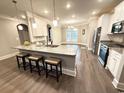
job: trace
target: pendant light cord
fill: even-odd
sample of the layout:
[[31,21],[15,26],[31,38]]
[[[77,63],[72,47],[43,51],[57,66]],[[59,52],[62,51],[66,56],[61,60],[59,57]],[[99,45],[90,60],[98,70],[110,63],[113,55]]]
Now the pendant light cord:
[[16,15],[18,23],[21,23],[19,22],[18,13],[17,2],[16,0],[11,1],[14,3]]
[[55,0],[53,0],[53,8],[54,16],[53,14],[54,19],[53,17],[54,21],[56,18],[56,8],[55,4],[56,6]]
[[33,15],[34,10],[33,9],[33,5],[32,0],[30,0],[31,8],[32,16],[34,20],[34,13]]
[[[20,21],[18,17],[18,12],[17,1],[16,0],[12,0],[12,2],[13,2],[15,6],[15,11],[16,9],[15,13],[16,11],[16,15],[18,22],[19,25],[20,23]],[[23,40],[25,40],[24,33],[22,32],[23,35],[22,36]]]
[[27,10],[26,2],[27,4],[26,0],[23,0],[23,1],[25,5],[24,4],[25,8],[25,14]]

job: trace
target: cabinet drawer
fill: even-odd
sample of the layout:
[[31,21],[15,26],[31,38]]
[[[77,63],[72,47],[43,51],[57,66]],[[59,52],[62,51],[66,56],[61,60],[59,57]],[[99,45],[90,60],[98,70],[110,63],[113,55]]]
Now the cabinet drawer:
[[121,54],[117,52],[112,50],[111,53],[111,57],[115,58],[116,60],[120,60],[121,58]]
[[122,55],[119,53],[113,50],[112,50],[108,53],[110,54],[108,58],[108,64],[107,62],[108,66],[108,67],[110,71],[114,77],[116,76],[119,68],[119,66],[121,59]]

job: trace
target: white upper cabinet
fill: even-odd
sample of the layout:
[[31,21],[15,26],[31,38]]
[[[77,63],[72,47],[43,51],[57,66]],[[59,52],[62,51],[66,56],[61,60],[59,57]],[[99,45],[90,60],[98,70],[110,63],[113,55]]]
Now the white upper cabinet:
[[102,27],[100,40],[109,40],[108,35],[107,37],[108,31],[108,30],[110,22],[110,14],[104,14],[98,19],[98,23],[97,27]]
[[[40,37],[40,38],[48,35],[47,26],[47,24],[51,24],[51,21],[48,20],[42,17],[38,16],[34,14],[35,15],[32,17],[32,13],[28,12],[26,12],[27,14],[28,23],[29,31],[30,38],[31,42],[33,42],[37,41],[36,37]],[[37,23],[36,24],[35,27],[33,27],[33,22]],[[35,18],[34,19],[33,21],[32,21],[33,17]]]
[[120,21],[124,20],[124,2],[121,3],[117,6],[115,7],[113,17],[113,21],[114,23]]
[[47,36],[47,22],[44,20],[38,19],[40,18],[35,18],[36,26],[36,28],[33,28],[32,26],[33,31],[32,29],[33,36]]

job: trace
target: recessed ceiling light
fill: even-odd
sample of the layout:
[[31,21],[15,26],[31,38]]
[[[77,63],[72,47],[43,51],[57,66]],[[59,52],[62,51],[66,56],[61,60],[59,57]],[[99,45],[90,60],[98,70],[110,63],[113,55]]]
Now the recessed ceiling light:
[[93,10],[92,15],[96,15],[96,11],[94,11]]
[[46,14],[50,13],[46,10],[44,10],[44,13]]
[[72,16],[72,18],[75,18],[76,17],[74,13]]
[[21,18],[26,19],[26,16],[25,15],[21,15]]
[[98,2],[102,2],[104,0],[98,0]]
[[67,4],[66,7],[68,10],[71,6],[71,4]]

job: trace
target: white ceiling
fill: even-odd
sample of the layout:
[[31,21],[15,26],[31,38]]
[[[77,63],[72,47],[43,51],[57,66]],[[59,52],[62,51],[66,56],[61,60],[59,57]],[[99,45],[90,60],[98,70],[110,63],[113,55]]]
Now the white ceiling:
[[[111,8],[116,5],[120,2],[124,0],[103,0],[103,2],[98,2],[98,0],[56,0],[56,15],[60,18],[60,22],[63,24],[80,23],[86,20],[91,16],[92,16],[92,11],[96,11],[96,12],[100,13],[101,10],[101,12],[105,12],[107,11]],[[52,19],[53,17],[53,5],[52,1],[54,0],[31,0],[33,1],[33,5],[34,11],[36,14],[40,15],[49,19]],[[12,0],[0,0],[0,14],[5,15],[12,17],[15,17],[16,16],[14,4],[13,5]],[[30,0],[16,0],[18,1],[18,5],[19,11],[20,9],[19,15],[24,13],[22,11],[28,10],[29,12],[31,8],[30,5]],[[70,9],[66,9],[66,4],[69,3],[71,4],[71,8]],[[49,12],[48,14],[44,14],[44,10],[48,10]],[[72,18],[73,13],[74,14],[77,16],[74,18]]]

